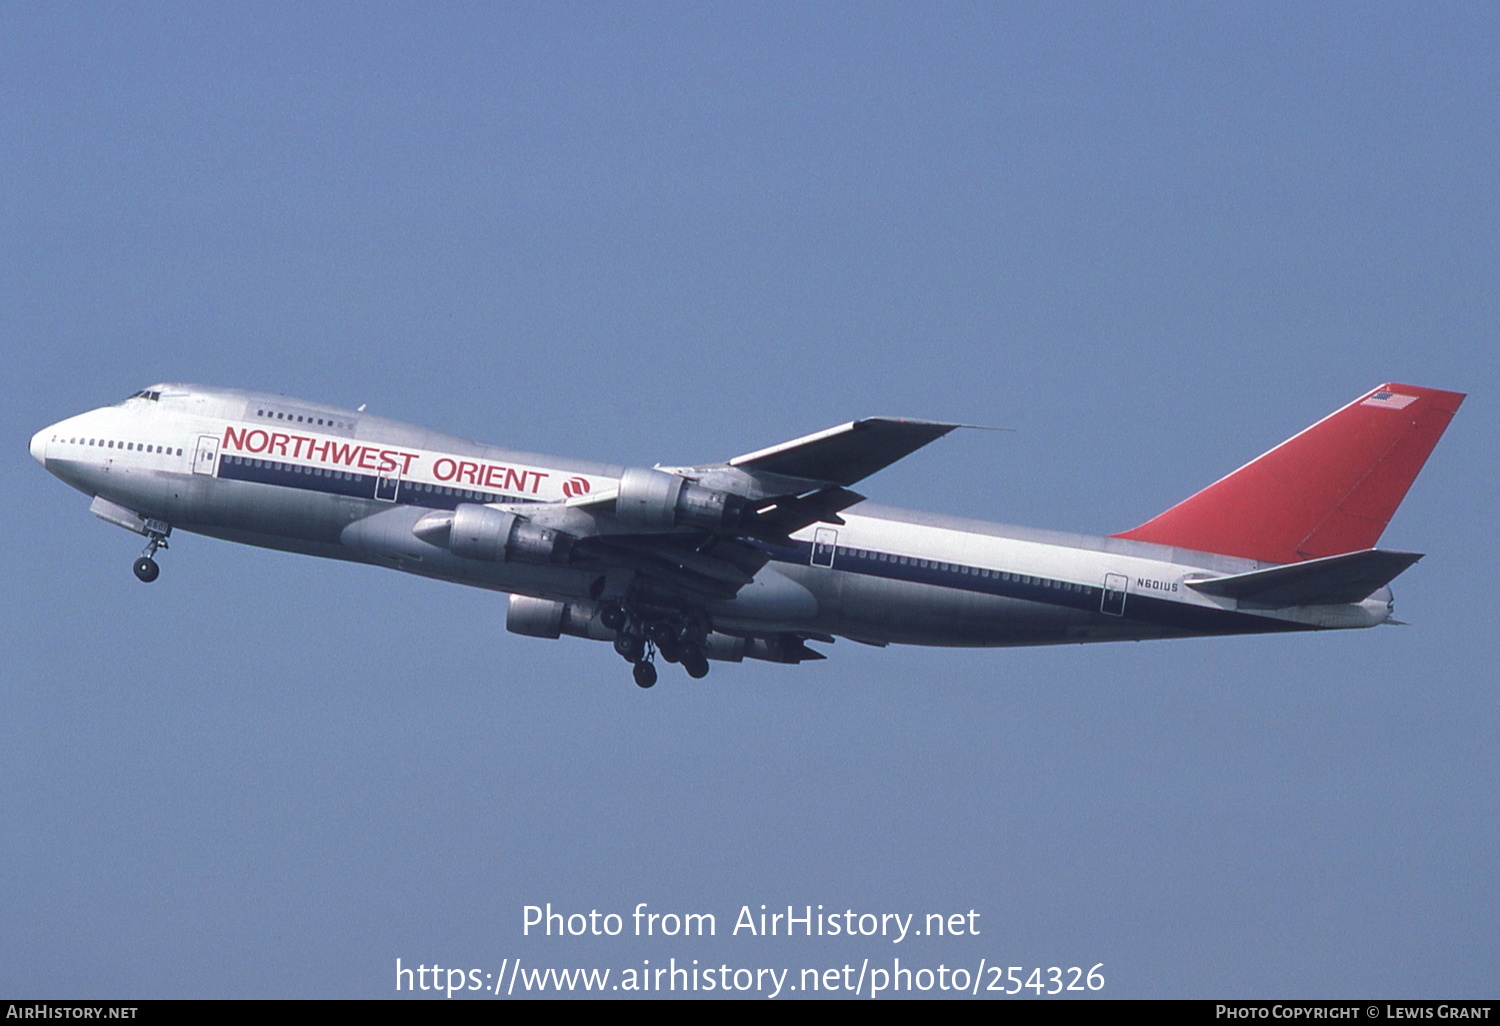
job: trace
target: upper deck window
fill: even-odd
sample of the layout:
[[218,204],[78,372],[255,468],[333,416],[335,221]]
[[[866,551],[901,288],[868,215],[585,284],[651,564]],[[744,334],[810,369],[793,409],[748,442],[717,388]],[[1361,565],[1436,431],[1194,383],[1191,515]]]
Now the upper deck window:
[[269,420],[275,419],[322,427],[341,433],[351,433],[354,428],[354,422],[339,420],[306,412],[300,413],[288,410],[278,410],[267,407],[256,407],[254,416]]

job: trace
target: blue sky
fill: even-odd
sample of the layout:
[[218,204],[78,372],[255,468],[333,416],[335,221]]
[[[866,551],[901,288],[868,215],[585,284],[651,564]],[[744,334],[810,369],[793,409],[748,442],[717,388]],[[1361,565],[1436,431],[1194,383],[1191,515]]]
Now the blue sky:
[[[13,553],[0,692],[0,993],[16,996],[389,996],[402,964],[630,967],[671,958],[798,969],[860,963],[1104,966],[1108,996],[1495,996],[1497,938],[1495,409],[1500,219],[1500,17],[1491,5],[217,5],[11,5],[0,11],[0,331],[11,374],[3,461]],[[1402,380],[1472,393],[1382,542],[1430,554],[1396,585],[1402,628],[1308,636],[998,651],[873,650],[842,641],[816,666],[720,665],[704,683],[674,673],[643,694],[607,646],[507,635],[502,596],[181,535],[149,589],[128,574],[138,545],[25,455],[35,429],[160,380],[202,381],[325,399],[508,446],[630,464],[717,460],[865,414],[898,414],[1014,427],[950,436],[864,484],[878,502],[1097,534],[1131,527],[1382,381]],[[980,911],[980,936],[904,942],[726,937],[742,904],[877,912]],[[716,913],[720,936],[689,941],[522,937],[522,906],[627,912],[642,900],[659,911]]]

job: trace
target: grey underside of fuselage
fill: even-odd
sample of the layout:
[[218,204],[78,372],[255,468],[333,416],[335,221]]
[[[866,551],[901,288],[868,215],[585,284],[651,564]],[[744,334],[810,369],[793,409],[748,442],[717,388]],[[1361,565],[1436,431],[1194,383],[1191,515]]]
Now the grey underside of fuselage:
[[803,565],[774,564],[775,569],[808,588],[819,601],[818,617],[799,626],[864,641],[947,647],[1002,647],[1187,636],[1188,632],[1091,611],[974,592]]

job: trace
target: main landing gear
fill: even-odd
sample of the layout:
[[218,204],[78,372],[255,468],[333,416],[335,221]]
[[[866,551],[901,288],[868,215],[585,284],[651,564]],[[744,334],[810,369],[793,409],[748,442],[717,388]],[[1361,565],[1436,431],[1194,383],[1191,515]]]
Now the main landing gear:
[[160,569],[154,557],[158,549],[165,549],[169,547],[167,537],[170,532],[170,527],[162,522],[152,520],[146,522],[148,542],[140,557],[136,559],[133,565],[133,573],[142,583],[151,583],[159,577]]
[[709,664],[702,647],[709,631],[702,619],[669,610],[632,608],[620,603],[610,603],[600,611],[600,624],[616,633],[614,644],[616,652],[632,664],[635,683],[643,689],[652,687],[659,679],[654,659],[659,654],[667,663],[680,663],[692,678],[701,679],[709,673]]
[[634,664],[633,673],[635,684],[644,689],[652,687],[658,679],[658,672],[653,662],[643,659]]

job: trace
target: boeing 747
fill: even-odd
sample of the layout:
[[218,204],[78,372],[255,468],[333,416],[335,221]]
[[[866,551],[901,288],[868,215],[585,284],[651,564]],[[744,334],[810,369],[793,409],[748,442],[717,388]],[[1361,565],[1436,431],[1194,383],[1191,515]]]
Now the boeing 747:
[[357,561],[510,594],[507,628],[521,635],[556,639],[563,634],[612,643],[644,689],[657,681],[657,656],[701,679],[711,660],[797,662],[825,657],[808,642],[995,647],[1369,627],[1388,621],[1394,609],[1389,582],[1421,556],[1374,546],[1464,397],[1461,393],[1385,383],[1139,527],[1103,538],[1030,529],[875,506],[851,487],[960,425],[884,417],[862,419],[717,463],[692,466],[624,467],[497,448],[354,410],[258,392],[157,383],[116,404],[61,420],[34,435],[29,451],[48,471],[91,498],[94,515],[148,539],[133,571],[143,583],[158,578],[157,555],[176,530],[303,554]]

